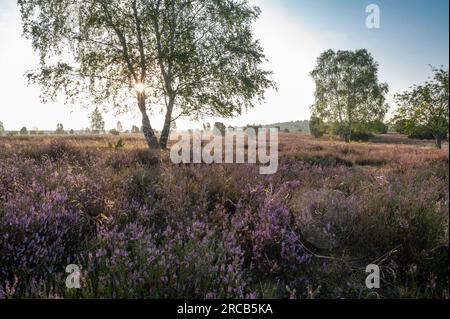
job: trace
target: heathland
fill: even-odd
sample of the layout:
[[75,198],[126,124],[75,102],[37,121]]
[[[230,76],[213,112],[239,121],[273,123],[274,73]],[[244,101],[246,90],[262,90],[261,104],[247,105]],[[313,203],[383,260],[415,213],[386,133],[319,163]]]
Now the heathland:
[[[303,133],[280,134],[280,159],[277,174],[264,176],[259,174],[259,166],[249,164],[173,165],[166,152],[152,153],[140,135],[109,136],[23,137],[0,137],[0,297],[31,298],[274,298],[448,298],[448,263],[449,155],[447,146],[440,150],[425,142],[412,141],[396,135],[379,136],[367,143],[345,143],[324,139],[314,139]],[[81,289],[66,289],[66,267],[74,263],[81,268]],[[381,270],[381,288],[370,291],[365,284],[368,264],[377,264]]]

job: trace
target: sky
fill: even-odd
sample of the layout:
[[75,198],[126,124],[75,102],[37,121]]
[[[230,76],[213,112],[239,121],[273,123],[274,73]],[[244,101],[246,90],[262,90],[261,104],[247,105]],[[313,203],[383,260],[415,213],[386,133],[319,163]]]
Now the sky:
[[[408,89],[411,85],[424,82],[431,74],[429,65],[448,67],[449,53],[449,0],[248,0],[261,8],[261,15],[254,27],[255,38],[261,41],[268,59],[263,67],[274,72],[272,79],[277,82],[278,91],[267,91],[265,102],[233,119],[208,118],[197,122],[177,120],[178,129],[200,128],[204,122],[223,121],[226,125],[241,126],[248,124],[265,124],[308,119],[310,115],[310,105],[314,103],[314,84],[310,75],[316,64],[317,57],[325,50],[351,50],[366,48],[379,64],[379,81],[389,83],[388,103],[395,109],[394,94]],[[15,0],[0,0],[0,119],[7,130],[18,130],[25,125],[29,129],[55,130],[57,123],[63,123],[66,130],[89,127],[89,117],[95,105],[65,105],[63,100],[42,104],[39,99],[41,92],[39,86],[28,86],[23,73],[38,67],[38,54],[32,50],[30,41],[23,38],[19,12]],[[132,125],[140,125],[140,115],[136,108],[133,112],[117,115],[113,109],[104,114],[107,129],[114,128],[120,119],[125,129],[130,129]],[[366,6],[375,3],[380,9],[380,29],[370,29],[366,27]],[[162,128],[163,114],[152,114],[152,125],[158,130]]]

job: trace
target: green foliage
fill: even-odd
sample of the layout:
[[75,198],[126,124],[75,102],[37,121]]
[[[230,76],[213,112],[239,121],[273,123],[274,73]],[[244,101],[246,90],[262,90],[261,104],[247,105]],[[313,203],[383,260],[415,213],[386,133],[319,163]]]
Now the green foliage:
[[1,120],[0,122],[0,135],[4,134],[5,131],[3,122]]
[[307,120],[300,120],[298,121],[282,122],[265,125],[262,127],[267,128],[279,127],[281,132],[282,131],[289,130],[290,132],[301,131],[308,132],[309,130],[309,121]]
[[422,125],[417,125],[419,126],[414,126],[408,133],[408,137],[414,139],[422,139],[431,140],[435,139],[435,137],[432,131],[426,126]]
[[312,136],[316,138],[320,138],[321,137],[325,134],[326,130],[325,124],[323,122],[320,118],[316,116],[312,116],[309,122],[309,129]]
[[209,122],[205,123],[203,123],[203,130],[205,131],[209,131],[211,130],[211,126]]
[[366,131],[352,131],[351,136],[351,140],[354,141],[360,141],[358,142],[368,141],[375,136],[371,133]]
[[63,134],[65,133],[64,128],[62,123],[58,123],[57,126],[56,131],[55,129],[55,134]]
[[215,122],[214,127],[214,129],[217,129],[223,137],[225,135],[226,127],[222,122]]
[[371,132],[378,134],[387,134],[388,132],[388,125],[381,120],[375,120],[375,121],[368,123],[367,126],[368,131]]
[[[97,105],[110,105],[121,110],[128,110],[130,100],[135,98],[142,116],[145,136],[150,147],[158,147],[158,142],[148,116],[147,109],[151,106],[163,107],[166,119],[159,144],[162,148],[166,146],[172,120],[179,116],[194,118],[209,116],[231,117],[241,114],[243,110],[253,107],[255,103],[264,100],[265,90],[276,87],[269,77],[272,73],[261,68],[262,63],[266,60],[262,46],[254,39],[253,25],[261,11],[244,0],[219,1],[215,0],[159,0],[139,1],[99,0],[87,1],[65,0],[31,1],[19,0],[18,5],[22,16],[24,36],[32,40],[33,48],[40,53],[40,68],[27,74],[29,82],[41,85],[44,91],[41,97],[55,99],[61,91],[70,103],[87,97]],[[136,94],[135,87],[138,83],[143,89]]]
[[416,138],[436,138],[436,147],[441,148],[443,139],[445,139],[449,131],[449,106],[448,102],[449,96],[449,74],[448,70],[440,69],[433,69],[433,78],[422,85],[415,85],[410,90],[395,96],[396,101],[400,106],[393,119],[394,126],[398,132]]
[[120,134],[120,132],[116,129],[112,129],[108,132],[111,132],[109,133],[115,136],[121,135]]
[[20,135],[28,135],[28,132],[26,127],[24,127],[26,126],[22,127],[20,131]]
[[104,132],[105,128],[105,123],[103,120],[103,118],[98,108],[99,107],[96,107],[93,112],[91,116],[91,129],[92,131],[97,133],[102,132]]
[[125,145],[125,143],[123,139],[121,138],[116,142],[108,142],[108,147],[111,149],[117,150],[122,149]]
[[391,121],[394,130],[398,133],[406,135],[409,135],[412,130],[413,130],[414,126],[414,125],[413,121],[409,120],[410,119],[400,118],[397,114]]
[[371,128],[371,123],[365,124],[360,124],[360,123],[353,125],[353,127],[349,132],[346,127],[338,123],[334,123],[331,127],[331,134],[338,136],[344,136],[348,133],[348,141],[367,141],[375,135],[371,132],[376,132],[375,128]]
[[139,127],[138,127],[134,125],[133,124],[131,131],[131,133],[135,134],[140,133],[140,131]]
[[423,139],[432,140],[436,138],[433,133],[427,126],[423,125],[417,125],[413,120],[407,119],[400,119],[399,117],[395,116],[392,123],[394,128],[395,132],[406,135],[410,138],[417,139]]
[[[245,126],[245,130],[246,129],[250,128],[255,130],[255,132],[258,132],[259,129],[263,128],[263,126],[259,124],[248,124]],[[275,126],[270,126],[273,127]]]
[[315,98],[315,103],[312,107],[312,112],[331,128],[337,123],[340,135],[350,142],[356,126],[365,126],[365,130],[369,131],[373,129],[367,124],[383,120],[389,106],[385,102],[385,95],[388,91],[388,84],[378,82],[378,65],[366,49],[354,51],[337,51],[329,50],[321,54],[316,67],[311,73],[316,85]]

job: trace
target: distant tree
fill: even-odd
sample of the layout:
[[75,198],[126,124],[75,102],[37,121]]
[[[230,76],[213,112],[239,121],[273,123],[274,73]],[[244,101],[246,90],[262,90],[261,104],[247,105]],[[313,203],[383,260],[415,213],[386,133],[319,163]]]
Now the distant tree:
[[410,90],[403,93],[395,95],[395,100],[400,106],[394,116],[393,121],[400,132],[405,133],[411,136],[426,136],[428,134],[434,137],[437,148],[442,148],[442,140],[446,138],[449,131],[449,71],[442,69],[433,69],[433,78],[422,85],[415,85]]
[[263,126],[259,124],[248,124],[243,128],[246,129],[252,129],[254,130],[257,135],[259,130],[259,129],[263,128]]
[[91,130],[95,133],[104,132],[105,128],[105,122],[104,124],[103,118],[98,108],[97,106],[90,117],[91,121]]
[[4,125],[2,121],[0,121],[0,135],[3,135],[5,131]]
[[410,138],[414,139],[418,139],[435,140],[435,136],[432,133],[426,126],[417,124],[416,122],[410,119],[400,118],[400,114],[398,112],[394,116],[390,122],[392,126],[394,131],[400,134],[406,135]]
[[172,121],[171,125],[170,129],[171,127],[171,130],[176,130],[177,128],[177,126],[176,121]]
[[411,124],[412,126],[415,124],[410,121],[410,120],[402,118],[400,118],[398,112],[391,120],[390,122],[395,132],[400,133],[398,134],[408,135],[411,130]]
[[62,123],[58,123],[57,126],[55,133],[56,134],[64,134],[64,127]]
[[225,135],[226,127],[222,122],[215,122],[214,127],[216,129],[220,132],[223,137]]
[[75,133],[73,129],[72,128],[69,132],[70,135],[74,135],[74,133]]
[[316,85],[315,98],[315,103],[312,107],[312,112],[331,128],[338,132],[348,143],[352,138],[352,134],[357,126],[360,128],[364,126],[368,129],[368,124],[378,120],[383,120],[388,108],[385,102],[385,95],[388,91],[388,84],[378,82],[378,65],[366,49],[354,51],[337,51],[329,50],[321,54],[316,67],[311,73]]
[[121,122],[119,121],[118,121],[116,126],[116,130],[119,132],[122,132],[123,131],[123,127]]
[[22,127],[20,131],[20,135],[28,135],[28,132],[26,127],[24,127],[26,126]]
[[137,134],[135,133],[140,133],[140,131],[139,127],[138,127],[134,125],[133,124],[131,131],[131,133]]
[[33,126],[29,132],[29,135],[38,135],[38,131],[39,131],[37,127],[35,126]]
[[[128,99],[135,98],[142,117],[143,132],[150,148],[166,148],[172,120],[180,116],[195,118],[205,115],[214,115],[228,117],[241,114],[242,110],[253,106],[255,102],[263,99],[265,90],[274,85],[268,78],[270,73],[260,68],[265,59],[262,46],[254,39],[253,24],[260,14],[259,8],[252,6],[246,0],[229,0],[225,1],[211,0],[157,0],[139,1],[99,0],[85,1],[63,0],[34,1],[18,0],[23,23],[24,35],[32,40],[33,48],[39,51],[41,64],[39,70],[28,75],[30,81],[40,84],[46,92],[43,96],[55,97],[61,88],[68,99],[86,96],[86,91],[95,102],[112,103],[114,107],[124,108]],[[159,142],[151,125],[148,114],[148,106],[165,105],[165,121]]]
[[109,133],[115,136],[121,135],[120,134],[120,132],[116,129],[112,129],[108,132],[111,132]]
[[368,123],[367,127],[368,127],[370,132],[373,132],[379,134],[387,134],[388,130],[388,125],[384,122],[380,120],[375,120],[375,121]]

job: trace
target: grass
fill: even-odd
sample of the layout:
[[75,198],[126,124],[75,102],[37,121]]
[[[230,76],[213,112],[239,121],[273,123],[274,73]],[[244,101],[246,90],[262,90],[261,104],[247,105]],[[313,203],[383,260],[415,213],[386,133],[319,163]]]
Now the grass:
[[[411,141],[399,136],[379,136],[372,142],[347,144],[327,139],[316,140],[303,133],[281,134],[280,139],[280,163],[278,173],[268,176],[259,175],[258,165],[172,165],[166,153],[149,152],[141,135],[105,136],[25,137],[0,137],[0,298],[293,298],[448,298],[448,149],[434,150],[431,142]],[[65,287],[65,268],[70,262],[82,267],[81,289],[71,290]],[[367,290],[365,267],[373,262],[379,265],[382,273],[381,289]]]

